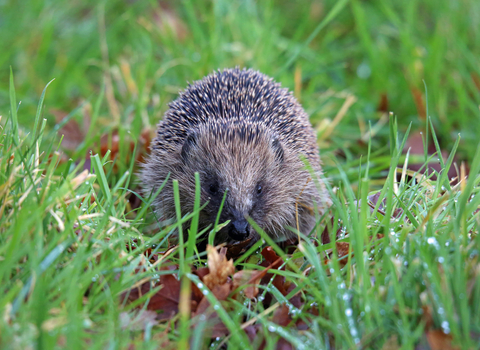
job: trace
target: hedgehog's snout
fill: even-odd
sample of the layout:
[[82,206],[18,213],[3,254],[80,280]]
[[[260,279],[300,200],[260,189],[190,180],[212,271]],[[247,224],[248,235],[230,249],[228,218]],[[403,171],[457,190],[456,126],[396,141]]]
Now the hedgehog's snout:
[[242,219],[236,219],[232,221],[229,229],[228,234],[233,240],[240,241],[247,239],[250,233],[249,223],[248,222],[245,218],[240,218]]

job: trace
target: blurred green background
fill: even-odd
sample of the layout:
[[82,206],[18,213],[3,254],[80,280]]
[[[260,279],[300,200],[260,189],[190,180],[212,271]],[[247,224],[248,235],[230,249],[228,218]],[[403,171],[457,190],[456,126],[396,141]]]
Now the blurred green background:
[[[32,131],[40,96],[48,83],[43,113],[48,122],[47,133],[37,131],[44,152],[36,164],[34,135],[11,153],[16,136],[9,125],[0,147],[0,309],[0,348],[20,349],[45,348],[134,349],[166,348],[163,335],[171,340],[172,348],[188,347],[191,334],[198,348],[211,345],[209,323],[188,319],[176,329],[174,319],[153,329],[122,324],[120,316],[135,317],[134,304],[120,305],[117,297],[144,278],[156,281],[163,265],[146,269],[140,252],[149,247],[160,253],[171,232],[168,227],[158,232],[154,215],[150,214],[134,195],[132,141],[140,140],[141,150],[169,104],[187,84],[219,69],[235,66],[256,68],[291,89],[310,115],[318,136],[325,173],[338,189],[330,233],[341,232],[343,247],[351,241],[354,257],[344,269],[334,253],[330,262],[323,260],[331,246],[306,244],[295,264],[302,264],[301,272],[278,274],[299,285],[306,305],[297,315],[307,322],[309,331],[298,331],[296,323],[271,333],[275,315],[265,314],[262,303],[231,303],[232,328],[246,325],[244,316],[258,318],[271,350],[279,336],[289,335],[293,345],[308,338],[331,349],[331,342],[341,348],[393,349],[401,342],[403,349],[422,349],[430,330],[448,345],[453,338],[459,347],[478,348],[480,311],[478,181],[479,158],[471,164],[480,136],[480,0],[430,0],[218,1],[52,0],[0,0],[0,128],[10,117],[10,66],[14,77],[21,138]],[[449,153],[460,132],[461,138],[456,161],[474,165],[469,180],[451,190],[445,176],[436,181],[402,182],[394,189],[395,166],[407,163],[407,157],[397,156],[393,121],[389,126],[389,111],[398,118],[400,137],[412,123],[408,145],[413,153],[422,154],[421,131],[426,136],[427,115],[431,116],[442,149]],[[373,215],[354,198],[366,202],[369,190],[384,189],[376,198],[386,197],[383,216]],[[274,283],[265,288],[281,303],[287,302]],[[257,270],[258,253],[238,265]],[[81,166],[96,174],[95,183],[84,175],[76,177]],[[55,152],[63,133],[62,147],[71,161]],[[194,259],[187,251],[186,260],[178,260],[187,270]],[[408,158],[409,164],[425,161],[422,155]],[[392,220],[400,205],[406,214]],[[310,307],[318,317],[304,318]],[[190,323],[201,325],[191,333]],[[168,259],[177,262],[174,252]]]
[[[72,1],[0,0],[0,113],[3,124],[9,113],[9,66],[13,68],[17,98],[21,102],[19,119],[26,132],[33,127],[34,113],[41,92],[50,79],[56,79],[48,88],[44,115],[51,127],[68,113],[81,125],[100,92],[105,87],[105,98],[93,131],[99,135],[122,129],[130,132],[135,140],[145,127],[153,127],[187,81],[196,80],[216,69],[235,66],[255,68],[273,77],[294,92],[306,109],[319,133],[326,168],[330,165],[329,154],[339,155],[348,162],[365,153],[370,122],[374,129],[373,151],[388,146],[387,112],[392,111],[398,118],[401,131],[413,122],[413,133],[424,129],[427,110],[434,123],[442,148],[449,150],[459,132],[462,138],[459,150],[460,159],[471,159],[477,146],[480,129],[480,24],[480,2],[476,0],[336,1],[160,1]],[[92,140],[98,135],[87,135],[87,145]]]

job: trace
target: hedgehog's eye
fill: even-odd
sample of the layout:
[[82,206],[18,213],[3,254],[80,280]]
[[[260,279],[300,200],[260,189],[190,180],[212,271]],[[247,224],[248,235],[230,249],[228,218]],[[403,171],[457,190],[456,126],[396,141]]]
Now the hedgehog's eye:
[[261,194],[263,189],[262,188],[262,187],[259,183],[256,188],[256,191],[257,195]]
[[209,192],[213,195],[217,194],[219,189],[219,185],[218,182],[216,182],[212,183],[209,187]]

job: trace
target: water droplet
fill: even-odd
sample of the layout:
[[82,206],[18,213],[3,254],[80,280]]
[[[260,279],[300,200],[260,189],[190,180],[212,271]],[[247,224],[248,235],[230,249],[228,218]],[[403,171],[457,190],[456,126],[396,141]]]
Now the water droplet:
[[346,309],[345,312],[345,313],[347,317],[351,317],[353,313],[353,310],[349,308],[350,309]]
[[271,325],[270,326],[269,324],[268,329],[270,332],[275,332],[277,329],[275,326]]
[[357,68],[357,76],[361,79],[366,79],[370,77],[371,73],[372,72],[370,67],[367,63],[363,62]]
[[441,324],[442,329],[445,334],[449,334],[450,332],[449,323],[447,321],[443,321]]

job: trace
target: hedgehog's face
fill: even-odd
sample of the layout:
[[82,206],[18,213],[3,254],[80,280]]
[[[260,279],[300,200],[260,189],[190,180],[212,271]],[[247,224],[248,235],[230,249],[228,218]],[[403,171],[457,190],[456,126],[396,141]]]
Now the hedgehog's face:
[[[202,203],[209,202],[201,214],[201,220],[204,226],[215,223],[224,195],[225,199],[219,222],[231,222],[217,234],[217,242],[241,241],[251,237],[255,242],[259,237],[247,221],[247,217],[251,218],[271,236],[284,237],[283,224],[291,223],[295,210],[295,202],[299,189],[294,184],[303,181],[298,177],[306,172],[298,170],[300,161],[285,150],[276,136],[255,125],[250,125],[248,130],[245,126],[227,125],[217,125],[195,131],[188,136],[181,150],[181,156],[184,166],[183,173],[192,179],[194,172],[200,173],[202,199]],[[194,189],[190,188],[191,198],[186,199],[193,203]]]

